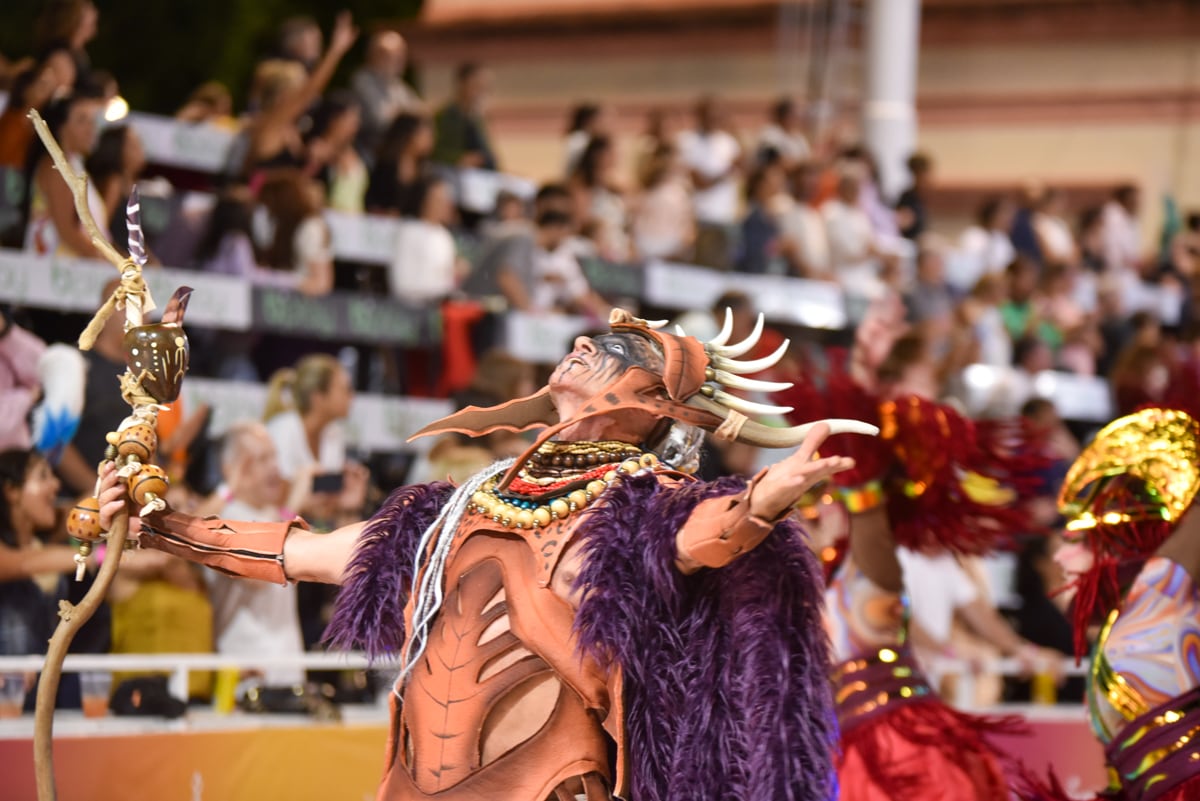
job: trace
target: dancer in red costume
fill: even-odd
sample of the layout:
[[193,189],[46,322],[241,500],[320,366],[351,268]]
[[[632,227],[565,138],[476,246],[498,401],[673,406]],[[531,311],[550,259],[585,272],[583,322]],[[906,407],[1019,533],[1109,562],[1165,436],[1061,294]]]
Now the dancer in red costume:
[[[1015,728],[1016,721],[969,715],[955,711],[939,699],[916,663],[910,647],[898,544],[924,551],[949,549],[968,554],[987,550],[1001,534],[1028,526],[1023,512],[1016,506],[1013,488],[1032,465],[1010,451],[1019,432],[1011,426],[981,426],[913,391],[923,383],[917,370],[906,369],[898,354],[912,343],[897,338],[903,328],[898,302],[875,305],[858,330],[848,372],[832,369],[823,388],[802,385],[779,397],[811,417],[831,407],[881,425],[879,439],[831,437],[821,454],[854,455],[857,467],[836,476],[836,492],[850,514],[848,543],[827,591],[827,611],[836,665],[833,671],[835,701],[841,732],[841,751],[837,766],[841,801],[1007,801],[1010,790],[999,758],[987,736]],[[1045,656],[1029,646],[1026,657]],[[881,387],[880,372],[893,379]]]

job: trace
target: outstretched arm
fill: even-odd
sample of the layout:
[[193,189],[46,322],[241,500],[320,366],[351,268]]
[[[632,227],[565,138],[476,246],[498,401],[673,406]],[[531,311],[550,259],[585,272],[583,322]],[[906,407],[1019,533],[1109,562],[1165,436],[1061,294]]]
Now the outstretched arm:
[[774,527],[792,508],[808,490],[837,473],[854,467],[853,459],[842,457],[814,459],[817,449],[831,432],[826,424],[818,424],[808,435],[797,451],[787,458],[759,473],[741,495],[708,499],[698,504],[677,535],[677,566],[682,572],[691,573],[705,567],[721,567],[760,544]]
[[288,579],[341,585],[345,570],[352,558],[365,523],[360,521],[343,527],[327,534],[316,534],[308,530],[292,528],[284,544],[284,566]]
[[[283,584],[292,579],[339,584],[354,552],[363,523],[351,524],[326,535],[310,532],[302,521],[263,523],[224,520],[215,517],[201,518],[170,511],[155,514],[144,520],[132,519],[129,526],[142,546],[164,551],[236,576]],[[112,465],[108,463],[101,472],[101,525],[106,531],[127,502],[125,486],[120,482]]]

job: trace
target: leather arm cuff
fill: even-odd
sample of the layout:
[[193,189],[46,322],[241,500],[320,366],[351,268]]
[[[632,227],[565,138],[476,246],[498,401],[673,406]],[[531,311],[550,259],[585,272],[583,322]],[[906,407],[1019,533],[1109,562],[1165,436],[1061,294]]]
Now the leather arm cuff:
[[308,529],[308,525],[300,519],[282,522],[258,522],[230,521],[215,517],[201,518],[173,511],[148,515],[143,518],[139,541],[142,546],[154,548],[212,568],[230,575],[282,584],[288,583],[283,556],[284,541],[292,527]]
[[727,565],[739,555],[755,547],[762,542],[778,522],[787,516],[791,509],[786,507],[774,520],[766,520],[750,513],[750,498],[754,488],[765,472],[764,469],[753,479],[743,494],[709,499],[699,503],[677,536],[677,559],[683,569],[704,567],[715,568]]

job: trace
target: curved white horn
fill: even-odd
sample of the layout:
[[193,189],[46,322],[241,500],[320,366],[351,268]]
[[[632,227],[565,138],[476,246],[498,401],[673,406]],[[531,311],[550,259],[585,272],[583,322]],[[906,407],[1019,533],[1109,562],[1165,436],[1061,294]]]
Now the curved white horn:
[[668,324],[668,320],[645,320],[644,322],[647,327],[653,330],[660,329],[664,327]]
[[724,346],[732,333],[733,323],[733,318],[732,311],[727,307],[725,311],[725,316],[723,326],[718,334],[706,344],[712,348]]
[[777,364],[784,356],[790,344],[790,340],[785,340],[777,350],[770,355],[756,360],[740,361],[714,355],[711,360],[713,367],[735,374],[746,374],[761,371]]
[[789,407],[758,403],[749,401],[721,390],[714,390],[712,396],[713,400],[725,407],[742,413],[746,415],[761,415],[784,414],[793,411],[793,407]]
[[676,334],[681,337],[685,337],[688,336],[682,326],[677,324],[675,327]]
[[713,380],[725,387],[749,391],[770,392],[777,392],[789,389],[794,385],[789,382],[771,382],[741,377],[723,370],[713,370]]
[[716,355],[734,359],[751,351],[758,343],[763,331],[765,319],[763,314],[759,313],[753,330],[743,341],[734,344],[714,347],[712,352]]
[[[752,445],[775,448],[791,448],[799,445],[815,425],[822,422],[830,426],[831,435],[849,433],[873,436],[878,435],[879,430],[876,426],[855,420],[847,419],[828,419],[791,427],[778,427],[767,425],[750,419],[743,422],[736,440]],[[712,399],[699,394],[688,400],[688,404],[721,417],[725,415],[726,409]]]

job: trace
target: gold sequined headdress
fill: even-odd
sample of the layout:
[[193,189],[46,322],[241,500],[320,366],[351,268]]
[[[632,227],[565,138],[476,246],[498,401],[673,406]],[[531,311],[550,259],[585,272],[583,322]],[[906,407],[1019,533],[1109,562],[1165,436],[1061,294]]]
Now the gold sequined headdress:
[[[1154,520],[1176,523],[1191,505],[1200,486],[1200,423],[1183,411],[1160,408],[1147,408],[1113,421],[1098,433],[1093,441],[1079,456],[1069,470],[1059,496],[1059,511],[1068,519],[1067,530],[1080,531],[1132,522]],[[1122,485],[1121,492],[1115,491],[1114,483]]]
[[1073,621],[1077,657],[1087,650],[1087,629],[1099,613],[1106,613],[1120,605],[1124,580],[1163,544],[1192,505],[1200,485],[1200,422],[1185,412],[1166,408],[1147,408],[1118,419],[1102,429],[1069,469],[1059,496],[1059,511],[1066,517],[1068,537],[1078,538],[1094,555],[1093,567],[1076,579]]

